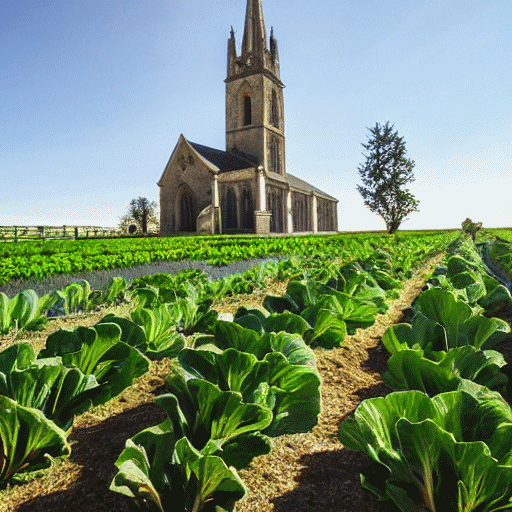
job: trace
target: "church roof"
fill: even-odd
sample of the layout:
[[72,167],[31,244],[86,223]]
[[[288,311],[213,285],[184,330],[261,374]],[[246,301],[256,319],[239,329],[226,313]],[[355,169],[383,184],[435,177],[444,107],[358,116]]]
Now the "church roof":
[[286,178],[288,182],[291,187],[297,189],[306,193],[310,193],[314,192],[316,196],[338,202],[337,199],[327,194],[319,189],[304,181],[286,172]]
[[[242,156],[231,152],[220,150],[195,143],[188,142],[200,155],[218,168],[220,173],[245,169],[257,166],[257,162],[253,160],[247,155]],[[309,194],[313,192],[319,197],[325,198],[331,200],[338,201],[338,200],[310,184],[288,173],[280,179],[284,181],[288,182],[291,187],[299,191]]]
[[238,155],[232,152],[224,151],[216,149],[188,141],[189,143],[200,155],[218,168],[220,173],[256,167],[257,163],[248,156]]

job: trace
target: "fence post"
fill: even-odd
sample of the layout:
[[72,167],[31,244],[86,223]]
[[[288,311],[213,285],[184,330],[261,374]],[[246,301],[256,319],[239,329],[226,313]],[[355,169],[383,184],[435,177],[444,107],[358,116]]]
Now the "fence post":
[[18,230],[17,226],[14,226],[14,242],[17,243],[18,243]]
[[74,228],[75,236],[75,240],[77,240],[79,236],[78,229],[78,227],[76,227]]
[[65,238],[67,235],[66,231],[66,227],[64,224],[63,229],[63,237]]

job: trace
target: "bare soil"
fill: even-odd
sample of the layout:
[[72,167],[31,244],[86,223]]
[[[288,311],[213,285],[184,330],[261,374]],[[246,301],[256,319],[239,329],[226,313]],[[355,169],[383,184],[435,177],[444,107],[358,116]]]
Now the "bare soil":
[[[381,503],[360,486],[359,473],[367,463],[361,454],[344,448],[337,438],[338,424],[352,412],[363,399],[385,395],[388,391],[380,377],[386,370],[387,354],[381,343],[381,337],[387,328],[401,319],[402,315],[422,289],[426,274],[442,257],[432,259],[406,283],[398,299],[391,301],[389,311],[384,315],[379,315],[374,325],[347,338],[342,347],[334,350],[315,350],[319,370],[323,379],[322,392],[323,407],[318,424],[311,433],[283,436],[274,440],[271,453],[257,458],[240,475],[248,489],[247,496],[235,506],[235,512],[308,512],[312,511],[389,512],[399,510],[391,503]],[[68,459],[58,461],[40,477],[26,483],[0,490],[0,512],[65,512],[69,511],[122,512],[136,510],[133,500],[107,490],[116,471],[114,464],[127,439],[143,429],[163,421],[165,415],[154,403],[154,397],[169,370],[170,360],[151,363],[150,371],[119,397],[80,416],[76,421],[69,439],[73,451]],[[78,325],[92,325],[105,315],[105,312],[52,321],[43,332],[24,334],[18,338],[0,337],[0,350],[15,342],[29,340],[39,349],[48,335],[59,328],[73,329]],[[284,294],[285,284],[281,283],[272,286],[263,293],[226,299],[213,306],[221,313],[232,313],[242,305],[261,305],[265,294]]]

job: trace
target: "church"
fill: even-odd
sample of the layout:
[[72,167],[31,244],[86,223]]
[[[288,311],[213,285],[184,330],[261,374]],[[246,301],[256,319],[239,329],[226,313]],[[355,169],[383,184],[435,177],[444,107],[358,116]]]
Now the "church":
[[261,0],[247,0],[247,6],[241,54],[237,55],[234,30],[228,40],[226,91],[226,150],[220,150],[189,141],[181,134],[158,184],[160,191],[160,235],[167,235],[186,232],[202,234],[241,233],[272,234],[271,233],[337,232],[337,206],[338,200],[286,171],[284,121],[283,84],[280,77],[278,46],[272,29],[268,46]]

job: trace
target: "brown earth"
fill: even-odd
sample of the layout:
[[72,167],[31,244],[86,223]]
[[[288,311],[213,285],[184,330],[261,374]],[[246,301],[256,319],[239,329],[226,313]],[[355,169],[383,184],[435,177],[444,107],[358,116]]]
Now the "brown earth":
[[[322,379],[322,412],[317,426],[311,433],[283,436],[274,440],[271,453],[257,458],[240,475],[248,489],[248,495],[235,506],[235,512],[307,512],[312,511],[389,512],[399,510],[392,504],[379,502],[359,484],[359,472],[367,464],[362,454],[345,449],[337,439],[337,432],[340,421],[351,413],[364,398],[385,395],[388,391],[382,382],[381,375],[386,369],[387,354],[379,340],[387,327],[400,320],[402,314],[422,289],[426,273],[442,259],[439,255],[417,272],[401,291],[399,298],[391,302],[387,314],[378,316],[375,325],[346,338],[343,347],[333,350],[315,350]],[[116,471],[114,464],[127,439],[143,429],[161,422],[165,415],[153,402],[154,394],[163,383],[163,378],[169,371],[169,360],[151,363],[150,371],[119,397],[80,416],[76,421],[69,439],[73,451],[68,459],[58,461],[39,478],[0,491],[0,512],[65,512],[69,511],[125,512],[137,509],[132,499],[107,490]],[[94,325],[107,311],[52,321],[43,332],[24,334],[16,339],[0,336],[0,350],[16,341],[30,340],[37,348],[42,348],[45,338],[60,327],[72,329],[79,325]],[[234,312],[240,306],[261,304],[266,294],[284,294],[285,284],[272,285],[263,293],[225,299],[214,307],[220,312]]]

